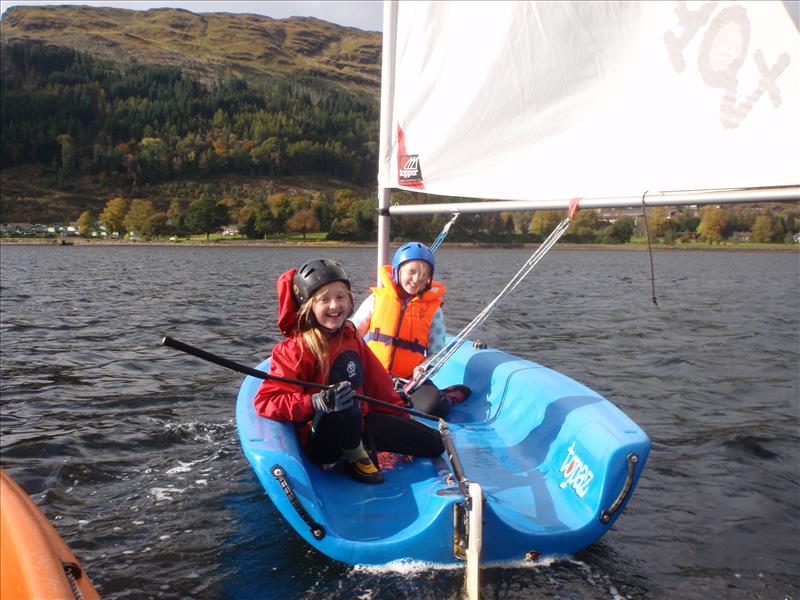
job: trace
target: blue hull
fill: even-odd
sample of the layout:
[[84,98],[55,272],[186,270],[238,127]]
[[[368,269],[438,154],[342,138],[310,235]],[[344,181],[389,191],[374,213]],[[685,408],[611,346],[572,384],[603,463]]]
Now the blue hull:
[[[467,479],[480,484],[484,493],[482,562],[521,560],[530,552],[546,555],[569,555],[590,545],[606,532],[625,507],[645,465],[651,444],[646,434],[616,406],[578,382],[545,367],[493,349],[475,350],[464,344],[433,379],[441,387],[462,381],[472,389],[472,396],[448,415],[449,430]],[[261,381],[248,375],[239,390],[236,417],[242,448],[272,502],[297,532],[322,553],[347,564],[383,564],[400,558],[446,564],[460,562],[454,555],[454,506],[464,501],[440,474],[443,462],[426,459],[407,460],[391,455],[382,455],[381,466],[387,476],[384,485],[360,485],[338,470],[324,471],[304,458],[292,426],[257,417],[251,402]],[[279,466],[296,498],[294,506],[273,470]],[[268,360],[258,368],[268,370]]]

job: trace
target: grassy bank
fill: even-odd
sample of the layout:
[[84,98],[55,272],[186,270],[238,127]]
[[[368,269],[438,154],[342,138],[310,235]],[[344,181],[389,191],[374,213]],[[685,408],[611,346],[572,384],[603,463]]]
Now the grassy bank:
[[[374,241],[366,242],[336,241],[326,240],[324,232],[316,234],[271,236],[265,239],[249,239],[242,237],[213,234],[207,239],[204,234],[178,238],[173,241],[166,239],[133,241],[127,240],[105,240],[90,238],[72,237],[66,238],[66,245],[97,246],[246,246],[260,247],[280,246],[335,247],[374,247],[378,244]],[[700,242],[688,242],[673,244],[656,243],[652,245],[653,251],[746,251],[769,252],[800,252],[800,244],[740,242],[723,242],[711,244]],[[582,251],[647,251],[648,245],[642,242],[630,242],[626,244],[590,244],[558,243],[554,248],[559,250]],[[539,244],[445,243],[441,247],[451,248],[524,249],[535,249]],[[0,244],[57,245],[56,238],[1,237]],[[392,242],[393,247],[400,242]]]

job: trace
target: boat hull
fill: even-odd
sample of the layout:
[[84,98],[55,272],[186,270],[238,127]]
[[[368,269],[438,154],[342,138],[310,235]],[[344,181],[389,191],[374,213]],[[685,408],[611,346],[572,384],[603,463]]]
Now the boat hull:
[[38,507],[4,470],[0,470],[0,574],[0,599],[21,599],[26,598],[56,600],[73,600],[79,596],[87,600],[100,598],[88,576],[82,569],[76,557]]
[[[617,407],[589,388],[553,370],[494,349],[473,349],[464,344],[433,378],[440,387],[463,382],[473,390],[469,400],[455,407],[448,417],[448,427],[466,478],[481,485],[484,497],[482,561],[489,562],[517,561],[531,555],[569,555],[592,544],[608,530],[625,507],[645,464],[651,443],[645,433]],[[380,564],[405,559],[447,564],[459,562],[454,551],[454,527],[464,498],[442,473],[443,460],[413,459],[382,453],[380,462],[387,479],[383,485],[362,485],[350,479],[338,469],[324,470],[308,461],[302,453],[292,426],[256,416],[252,400],[261,381],[248,376],[241,385],[237,405],[237,425],[243,450],[274,505],[301,536],[323,553],[347,564]],[[258,367],[268,370],[268,360]],[[283,480],[274,474],[276,465]]]

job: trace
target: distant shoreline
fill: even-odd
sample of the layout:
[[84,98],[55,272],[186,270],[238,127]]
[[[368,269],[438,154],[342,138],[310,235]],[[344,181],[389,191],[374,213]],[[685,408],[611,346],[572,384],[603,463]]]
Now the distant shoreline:
[[[372,242],[277,240],[223,240],[201,241],[197,240],[163,241],[92,240],[81,238],[67,239],[64,244],[59,244],[56,239],[34,238],[0,238],[0,245],[102,246],[133,247],[155,246],[174,247],[298,247],[342,248],[353,247],[376,248],[378,243]],[[652,245],[653,251],[728,251],[751,252],[800,252],[800,244],[777,244],[754,247],[740,244],[725,243],[717,245],[681,244],[672,245],[656,244]],[[647,251],[647,244],[589,244],[559,243],[554,248],[559,250],[580,251],[600,250],[609,251]],[[536,249],[540,244],[512,244],[471,242],[473,243],[444,243],[441,247],[448,248],[520,249]]]

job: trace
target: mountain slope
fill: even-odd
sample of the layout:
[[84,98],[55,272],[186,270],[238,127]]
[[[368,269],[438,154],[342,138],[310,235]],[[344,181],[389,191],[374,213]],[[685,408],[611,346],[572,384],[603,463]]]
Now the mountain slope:
[[27,39],[69,48],[103,59],[123,64],[132,62],[175,66],[192,75],[208,86],[218,83],[228,74],[244,77],[271,75],[290,80],[322,82],[352,91],[366,92],[377,99],[380,87],[381,34],[344,27],[316,19],[295,17],[281,20],[253,14],[211,13],[196,14],[185,10],[168,8],[144,11],[84,6],[18,6],[7,9],[0,24],[0,42],[4,45]]

